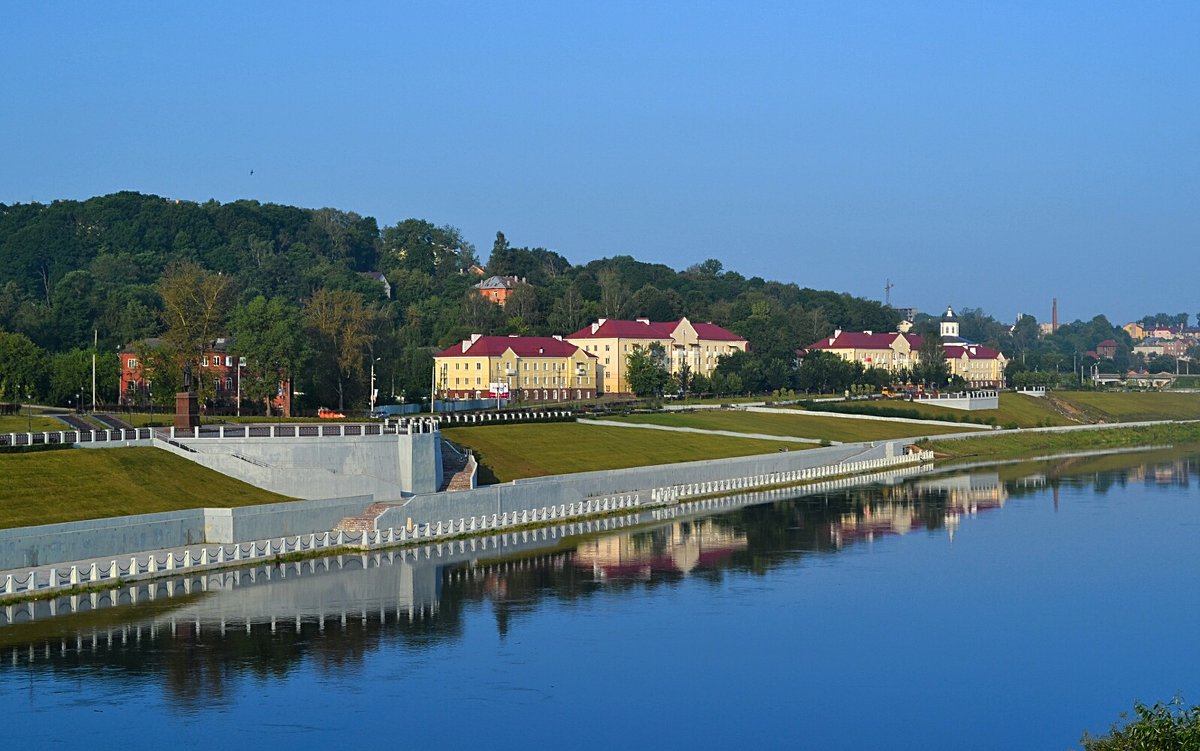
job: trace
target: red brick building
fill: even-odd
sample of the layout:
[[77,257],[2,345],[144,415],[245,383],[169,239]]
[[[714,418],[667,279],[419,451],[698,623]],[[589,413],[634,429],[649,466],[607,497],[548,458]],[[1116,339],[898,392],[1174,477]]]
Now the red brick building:
[[[221,337],[213,342],[200,358],[198,371],[193,374],[197,391],[208,397],[204,403],[204,407],[224,411],[237,410],[240,391],[240,381],[245,363],[232,349],[232,339]],[[160,339],[151,338],[137,345],[125,346],[120,353],[120,405],[136,407],[148,405],[153,388],[152,382],[147,379],[141,352],[158,347],[162,343]],[[272,402],[274,408],[284,415],[291,415],[291,382],[281,381],[276,398]],[[159,401],[164,401],[161,394]]]

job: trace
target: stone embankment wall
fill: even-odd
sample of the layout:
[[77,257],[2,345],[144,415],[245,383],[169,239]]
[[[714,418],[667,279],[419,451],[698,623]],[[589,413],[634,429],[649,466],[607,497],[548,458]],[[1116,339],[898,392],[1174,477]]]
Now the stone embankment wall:
[[[715,460],[536,478],[453,493],[437,493],[417,496],[384,512],[376,521],[377,529],[410,529],[410,523],[430,530],[466,519],[500,517],[510,523],[521,513],[532,522],[536,511],[594,502],[587,508],[605,512],[611,507],[603,500],[686,485],[697,486],[742,478],[766,478],[825,467],[822,477],[876,470],[866,462],[902,457],[904,441],[888,441]],[[231,543],[324,532],[333,529],[342,518],[358,514],[374,500],[365,495],[229,509],[204,509],[4,530],[0,530],[0,571],[202,543]],[[787,482],[806,479],[796,475]]]
[[690,483],[702,483],[733,478],[753,477],[902,455],[904,440],[874,443],[847,444],[830,447],[733,458],[590,472],[526,479],[449,494],[418,495],[384,512],[377,520],[377,528],[406,527],[411,519],[413,523],[487,516],[573,503],[583,499],[656,489]]
[[412,494],[437,492],[441,477],[440,434],[432,429],[428,432],[386,433],[376,435],[235,437],[178,439],[170,443],[159,441],[157,445],[179,456],[250,484],[286,496],[309,499],[321,499],[370,494],[377,500],[397,500]]
[[359,512],[372,501],[369,495],[336,499],[270,504],[231,509],[204,508],[0,530],[0,570],[33,567],[40,565],[176,547],[205,542],[220,543],[244,542],[331,529],[346,515]]
[[[292,554],[316,554],[352,546],[367,550],[419,542],[434,542],[440,558],[445,547],[486,551],[488,539],[496,549],[498,541],[516,546],[521,541],[563,537],[601,528],[606,530],[643,522],[677,518],[682,514],[713,511],[790,497],[795,490],[776,487],[785,482],[810,481],[810,492],[837,490],[869,482],[896,482],[924,470],[933,454],[925,452],[917,455],[890,456],[740,478],[729,478],[650,489],[647,493],[640,492],[484,516],[416,524],[406,528],[345,533],[341,531],[317,533],[227,545],[202,545],[135,555],[122,559],[79,561],[71,565],[38,567],[3,574],[0,584],[0,599],[69,590],[82,586],[95,587],[219,569]],[[622,514],[615,518],[592,519],[596,514]],[[425,554],[428,559],[434,548],[426,544]],[[500,537],[477,537],[500,531]],[[714,492],[727,494],[719,498],[707,497]],[[735,491],[756,488],[761,490],[739,493]]]

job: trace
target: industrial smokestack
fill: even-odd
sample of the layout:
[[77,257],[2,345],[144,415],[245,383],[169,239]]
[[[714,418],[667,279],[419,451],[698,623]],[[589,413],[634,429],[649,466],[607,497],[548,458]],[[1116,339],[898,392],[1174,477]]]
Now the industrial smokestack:
[[1052,298],[1052,318],[1051,329],[1052,333],[1056,333],[1058,326],[1058,317],[1057,298]]

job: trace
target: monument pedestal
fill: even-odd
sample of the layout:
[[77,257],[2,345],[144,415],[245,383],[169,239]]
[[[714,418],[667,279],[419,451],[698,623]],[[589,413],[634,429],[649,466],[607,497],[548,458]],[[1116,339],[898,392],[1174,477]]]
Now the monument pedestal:
[[176,403],[174,427],[178,429],[193,429],[198,428],[200,424],[197,397],[194,392],[187,391],[176,393]]

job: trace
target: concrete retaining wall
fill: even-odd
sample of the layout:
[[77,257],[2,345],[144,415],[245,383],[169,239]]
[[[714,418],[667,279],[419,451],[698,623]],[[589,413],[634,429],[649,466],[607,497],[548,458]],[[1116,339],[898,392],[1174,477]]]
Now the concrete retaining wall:
[[272,437],[175,439],[184,449],[161,441],[157,445],[187,459],[260,488],[291,497],[310,499],[334,498],[352,495],[373,495],[376,500],[397,500],[411,494],[436,492],[441,478],[440,435],[432,433],[365,435],[349,437]]
[[724,459],[581,473],[529,479],[453,493],[418,495],[408,500],[404,505],[387,510],[377,520],[377,529],[405,527],[411,518],[414,523],[443,521],[522,511],[577,502],[583,499],[689,483],[700,483],[736,477],[747,477],[799,470],[851,461],[891,457],[902,453],[904,441],[890,441],[871,444],[849,444],[840,446]]
[[24,568],[47,564],[183,546],[205,542],[220,543],[246,542],[275,536],[304,534],[332,529],[345,516],[361,513],[371,501],[369,495],[317,501],[305,501],[225,509],[204,508],[0,530],[0,570]]
[[132,551],[151,550],[205,541],[205,522],[202,508],[182,511],[130,516],[0,530],[0,569],[31,567],[43,564],[84,559],[96,556],[116,555]]

